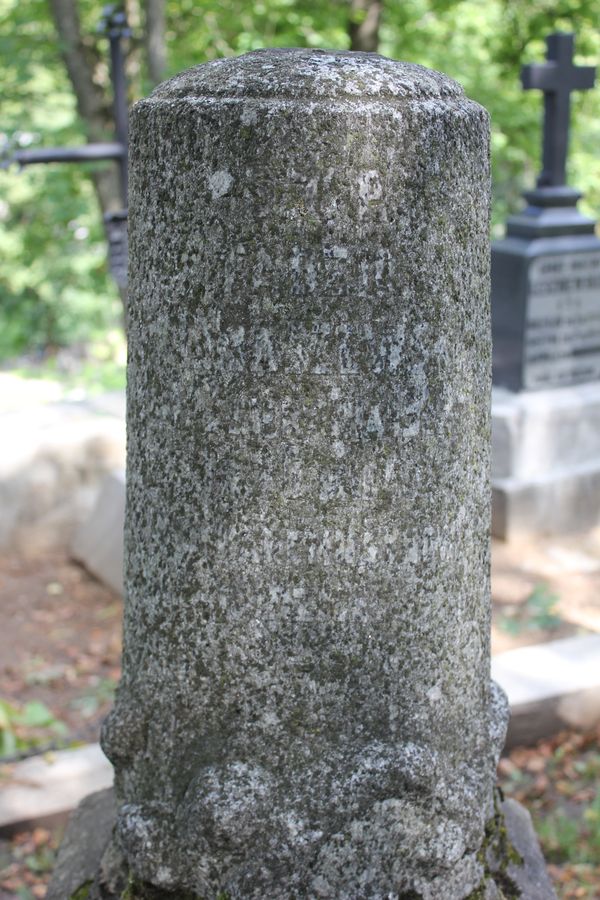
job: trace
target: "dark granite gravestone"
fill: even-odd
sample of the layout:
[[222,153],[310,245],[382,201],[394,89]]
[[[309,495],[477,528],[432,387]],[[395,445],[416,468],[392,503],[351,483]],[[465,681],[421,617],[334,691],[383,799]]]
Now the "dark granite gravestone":
[[545,98],[543,168],[535,190],[524,193],[528,205],[523,212],[508,219],[506,239],[492,244],[493,384],[517,391],[550,388],[600,379],[600,241],[595,235],[595,223],[577,210],[576,205],[582,194],[566,185],[565,167],[568,138],[570,93],[593,87],[595,69],[573,66],[573,34],[551,34],[548,39],[548,60],[545,64],[524,66],[522,73],[523,88],[543,90]]
[[524,193],[527,208],[507,221],[506,239],[492,243],[493,398],[493,528],[496,535],[507,539],[521,533],[559,533],[585,529],[597,523],[600,506],[600,430],[595,423],[600,421],[600,241],[595,234],[595,222],[576,210],[581,193],[565,184],[571,91],[592,88],[595,69],[573,65],[574,35],[557,33],[549,36],[547,62],[522,68],[522,87],[544,91],[543,167],[535,189]]

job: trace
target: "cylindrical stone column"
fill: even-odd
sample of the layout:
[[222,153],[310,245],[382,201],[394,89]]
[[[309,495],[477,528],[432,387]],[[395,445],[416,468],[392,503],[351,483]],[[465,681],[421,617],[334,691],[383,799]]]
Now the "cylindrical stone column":
[[135,878],[166,890],[214,898],[399,898],[462,898],[479,885],[484,871],[477,859],[490,806],[501,715],[491,715],[488,564],[490,335],[488,301],[488,118],[444,75],[369,54],[272,49],[198,66],[167,81],[134,108],[131,125],[130,280],[125,650],[123,680],[102,740],[118,776],[119,840]]

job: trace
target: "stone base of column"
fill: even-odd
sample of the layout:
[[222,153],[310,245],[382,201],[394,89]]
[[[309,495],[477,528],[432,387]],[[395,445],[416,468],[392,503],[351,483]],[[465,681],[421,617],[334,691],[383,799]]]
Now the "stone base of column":
[[[135,882],[130,876],[123,859],[111,840],[116,820],[116,808],[112,790],[105,790],[87,797],[73,814],[60,851],[58,861],[47,895],[47,900],[163,900],[200,900],[191,894],[173,893]],[[549,878],[529,814],[526,809],[514,800],[503,800],[498,800],[494,817],[488,822],[485,845],[477,856],[481,862],[485,856],[485,874],[476,888],[467,887],[464,897],[473,900],[500,900],[505,897],[526,900],[555,900],[556,896]],[[360,896],[349,887],[346,894],[337,896],[350,899]],[[393,899],[411,898],[417,900],[419,894],[411,892]],[[220,894],[219,900],[229,895]],[[231,897],[227,900],[243,900]]]
[[600,384],[592,383],[550,390],[516,393],[500,388],[494,388],[492,399],[492,419],[493,449],[492,454],[493,532],[496,537],[507,540],[527,535],[572,533],[596,527],[600,520]]

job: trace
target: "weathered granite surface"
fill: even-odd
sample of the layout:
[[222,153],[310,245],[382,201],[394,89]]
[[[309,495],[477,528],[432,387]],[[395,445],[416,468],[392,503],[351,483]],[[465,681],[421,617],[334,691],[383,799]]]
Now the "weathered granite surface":
[[491,807],[495,764],[506,726],[506,703],[490,688],[488,567],[490,331],[488,301],[488,116],[446,76],[372,55],[271,49],[199,66],[171,79],[134,108],[131,121],[130,292],[124,673],[115,708],[104,728],[103,745],[116,768],[119,840],[135,879],[182,897],[186,889],[203,898],[463,898],[480,885],[484,872],[479,854]]
[[[111,848],[109,843],[116,817],[113,791],[103,791],[86,798],[71,818],[49,888],[46,900],[124,900],[145,900],[157,895],[147,886],[139,887],[129,876],[122,857]],[[529,814],[525,808],[514,800],[506,800],[497,807],[494,817],[488,822],[484,846],[479,858],[484,858],[485,875],[481,884],[468,900],[556,900],[556,895],[549,878]],[[181,894],[177,894],[177,900],[187,900]],[[387,895],[396,898],[398,894]]]
[[116,818],[116,807],[113,789],[109,788],[89,795],[81,802],[71,817],[60,848],[55,867],[46,895],[46,900],[66,900],[79,893],[83,898],[87,897],[98,872],[101,860],[109,843]]
[[[555,900],[556,895],[547,871],[544,860],[533,826],[529,812],[515,800],[506,799],[501,807],[505,831],[510,847],[504,847],[504,864],[501,855],[494,860],[492,851],[489,862],[492,869],[504,866],[504,884],[500,883],[506,895],[510,896],[511,887],[518,898],[519,894],[526,900]],[[505,863],[508,855],[508,864]]]

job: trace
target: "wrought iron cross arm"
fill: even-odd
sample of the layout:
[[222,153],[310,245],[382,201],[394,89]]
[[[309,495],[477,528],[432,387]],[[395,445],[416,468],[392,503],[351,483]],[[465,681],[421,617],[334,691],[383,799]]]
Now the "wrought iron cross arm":
[[126,149],[123,144],[115,142],[108,142],[104,143],[92,143],[78,147],[68,148],[45,148],[21,150],[17,150],[9,157],[2,162],[2,167],[5,168],[14,163],[22,167],[33,164],[59,162],[82,162],[104,160],[121,160],[126,154]]

